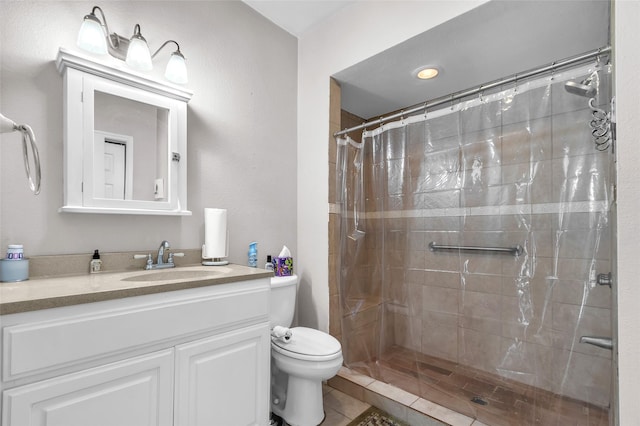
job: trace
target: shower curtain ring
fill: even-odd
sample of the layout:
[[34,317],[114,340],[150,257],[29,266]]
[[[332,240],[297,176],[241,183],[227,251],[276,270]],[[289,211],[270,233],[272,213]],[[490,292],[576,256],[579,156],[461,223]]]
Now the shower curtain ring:
[[597,49],[596,60],[596,66],[600,66],[599,65],[601,61],[601,57],[602,49],[600,48]]
[[454,109],[454,96],[455,95],[451,94],[451,104],[450,108],[452,112]]

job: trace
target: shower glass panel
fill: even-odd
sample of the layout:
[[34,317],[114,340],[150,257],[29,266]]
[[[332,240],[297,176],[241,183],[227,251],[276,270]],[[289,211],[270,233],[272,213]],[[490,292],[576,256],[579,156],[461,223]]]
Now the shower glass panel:
[[[580,342],[582,336],[611,337],[611,288],[597,284],[597,276],[611,271],[609,222],[613,166],[612,149],[598,150],[592,132],[593,107],[609,112],[611,96],[611,68],[601,63],[585,65],[511,87],[364,132],[361,145],[347,139],[338,140],[337,177],[341,222],[339,283],[345,365],[350,368],[491,425],[575,424],[608,425],[611,375],[611,350]],[[565,89],[565,82],[589,80],[597,89],[594,101]],[[518,250],[501,252],[475,248],[513,248]],[[432,244],[447,247],[443,250],[430,250]]]

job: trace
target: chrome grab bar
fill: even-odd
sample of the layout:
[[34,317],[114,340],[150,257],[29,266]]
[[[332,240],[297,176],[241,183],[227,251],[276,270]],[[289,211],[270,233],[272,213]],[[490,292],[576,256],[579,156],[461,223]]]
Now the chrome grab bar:
[[513,254],[511,255],[518,256],[524,252],[522,246],[518,245],[514,247],[493,247],[471,246],[462,246],[440,245],[435,242],[429,242],[429,249],[434,252],[440,250],[472,251],[502,253]]

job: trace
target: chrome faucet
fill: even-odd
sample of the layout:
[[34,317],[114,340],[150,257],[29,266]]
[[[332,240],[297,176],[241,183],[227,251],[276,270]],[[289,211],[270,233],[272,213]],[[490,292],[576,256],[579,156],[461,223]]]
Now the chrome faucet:
[[164,262],[164,255],[165,249],[169,249],[170,245],[168,241],[164,240],[163,240],[160,245],[158,251],[157,257],[157,261],[156,268],[172,267],[174,266],[172,262],[170,267],[169,264]]
[[142,255],[138,254],[134,255],[134,259],[146,259],[145,269],[148,270],[158,269],[171,268],[175,267],[174,257],[180,257],[184,256],[184,253],[169,253],[167,257],[167,261],[165,263],[164,259],[165,249],[167,252],[170,247],[169,241],[163,240],[160,245],[158,249],[157,259],[157,263],[155,265],[153,262],[152,254]]

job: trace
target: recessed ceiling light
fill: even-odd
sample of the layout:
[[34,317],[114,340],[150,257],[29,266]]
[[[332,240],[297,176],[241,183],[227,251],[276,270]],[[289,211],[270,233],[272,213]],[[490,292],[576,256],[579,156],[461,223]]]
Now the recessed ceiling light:
[[437,68],[433,67],[425,67],[417,70],[415,74],[417,78],[424,80],[431,79],[435,77],[439,74],[439,70]]

